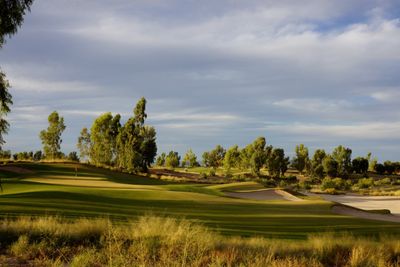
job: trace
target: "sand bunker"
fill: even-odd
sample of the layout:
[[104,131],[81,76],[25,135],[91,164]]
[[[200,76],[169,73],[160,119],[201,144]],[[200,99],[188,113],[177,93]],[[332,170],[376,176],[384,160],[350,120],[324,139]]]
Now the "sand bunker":
[[367,210],[374,210],[385,209],[390,210],[392,214],[400,216],[400,197],[392,196],[365,196],[353,194],[339,195],[317,194],[309,193],[306,195],[314,196],[318,196],[323,198],[326,200],[339,203],[360,209]]
[[365,219],[376,220],[392,222],[399,222],[400,224],[400,217],[398,216],[391,215],[387,214],[388,215],[382,214],[376,214],[356,209],[346,206],[338,205],[336,205],[332,207],[332,211],[335,213],[342,215],[352,216]]
[[0,172],[1,170],[10,172],[20,174],[30,174],[35,173],[31,170],[16,166],[9,166],[5,165],[7,166],[0,166]]
[[228,196],[238,198],[250,199],[257,200],[276,200],[297,201],[303,201],[303,199],[301,199],[293,195],[282,190],[267,189],[263,189],[263,190],[252,191],[234,192],[223,192]]

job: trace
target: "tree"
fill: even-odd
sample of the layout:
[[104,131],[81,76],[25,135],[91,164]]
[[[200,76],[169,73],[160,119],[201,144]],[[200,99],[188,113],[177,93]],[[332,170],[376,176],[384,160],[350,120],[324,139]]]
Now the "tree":
[[156,166],[161,166],[159,167],[165,166],[166,154],[164,151],[163,153],[162,153],[157,157],[156,162]]
[[384,164],[385,170],[387,174],[392,175],[395,171],[395,165],[390,161],[385,161]]
[[[0,149],[5,142],[3,137],[3,133],[4,134],[8,133],[9,125],[9,124],[5,119],[6,114],[10,112],[10,105],[12,105],[13,104],[11,94],[7,90],[11,87],[7,79],[6,81],[5,75],[4,73],[0,71]],[[0,18],[0,22],[1,24],[1,20]]]
[[39,161],[42,160],[43,156],[43,154],[41,150],[37,151],[36,151],[33,156],[33,160],[35,161]]
[[346,178],[352,172],[351,159],[352,150],[343,146],[339,145],[341,146],[336,147],[332,153],[332,158],[336,161],[338,166],[337,171],[337,175],[343,178]]
[[303,172],[309,159],[308,148],[303,145],[305,144],[299,144],[301,145],[297,145],[295,150],[296,156],[293,160],[293,161],[292,165],[301,173],[299,174],[303,174]]
[[232,168],[238,167],[240,163],[240,151],[237,145],[235,145],[228,149],[226,153],[224,158],[223,165],[227,174],[230,174]]
[[40,132],[40,139],[42,140],[43,148],[46,158],[54,159],[60,157],[60,148],[62,141],[61,136],[66,127],[64,123],[63,117],[60,117],[58,113],[55,111],[50,114],[48,118],[49,126],[46,131],[45,129]]
[[68,156],[68,160],[76,162],[79,162],[79,159],[78,155],[76,151],[73,151],[69,153]]
[[189,149],[184,156],[184,157],[182,161],[182,166],[184,167],[188,167],[190,168],[199,166],[199,163],[197,161],[197,157],[193,151],[191,150],[193,149]]
[[336,177],[338,174],[338,162],[330,155],[328,155],[323,159],[322,164],[323,168],[325,173],[330,177]]
[[179,167],[180,163],[180,157],[178,153],[179,152],[170,151],[166,157],[165,161],[165,165],[170,168],[174,168]]
[[[17,32],[18,27],[22,25],[26,11],[29,11],[33,0],[4,0],[0,2],[0,48],[2,48],[5,41],[5,37],[9,35],[9,37]],[[3,136],[5,134],[8,132],[9,124],[5,119],[6,114],[10,112],[10,107],[13,103],[11,94],[9,92],[10,85],[7,79],[5,74],[0,70],[0,149],[5,142]]]
[[143,171],[147,171],[148,167],[154,162],[157,152],[156,137],[156,133],[155,128],[151,126],[145,125],[141,130],[140,134],[142,140],[140,148],[141,158],[141,168]]
[[147,115],[145,111],[146,109],[146,100],[143,96],[137,103],[134,109],[134,113],[135,123],[138,125],[143,126],[144,123],[146,118],[147,118]]
[[134,118],[129,118],[128,120],[121,129],[117,137],[117,163],[120,168],[125,169],[131,172],[139,171],[142,163],[141,152],[141,142],[140,129],[136,125]]
[[90,134],[87,128],[86,127],[81,130],[80,135],[78,138],[77,147],[79,151],[81,160],[82,159],[90,159],[91,145],[91,139]]
[[90,134],[91,144],[91,150],[90,154],[92,161],[96,164],[100,164],[111,165],[116,157],[116,139],[119,132],[120,125],[119,121],[121,116],[118,113],[114,118],[110,111],[99,116],[94,122],[91,128]]
[[385,172],[385,166],[383,164],[379,163],[378,163],[373,167],[375,168],[375,172],[380,175],[383,175]]
[[364,176],[367,174],[369,166],[368,158],[358,157],[352,160],[352,167],[354,172],[358,174],[363,174]]
[[268,158],[267,164],[268,166],[268,170],[269,174],[273,177],[279,178],[284,175],[288,168],[289,162],[289,157],[285,157],[284,150],[280,148],[276,148],[272,150],[271,154]]
[[202,158],[203,156],[203,162],[205,166],[210,167],[216,168],[222,166],[226,151],[221,145],[217,145],[214,149],[209,152],[204,152]]
[[324,169],[322,164],[323,160],[326,156],[326,152],[322,149],[318,149],[316,150],[315,150],[314,154],[310,162],[311,167],[310,168],[312,177],[321,179],[325,177]]

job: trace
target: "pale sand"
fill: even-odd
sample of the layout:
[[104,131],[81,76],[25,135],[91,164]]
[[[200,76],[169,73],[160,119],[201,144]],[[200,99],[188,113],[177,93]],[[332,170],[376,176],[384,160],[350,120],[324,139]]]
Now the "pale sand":
[[248,199],[259,200],[276,200],[297,201],[303,201],[303,199],[301,199],[291,194],[281,190],[268,189],[265,189],[261,190],[254,191],[240,192],[224,192],[224,194],[231,197]]
[[392,196],[366,196],[351,194],[341,195],[315,194],[309,193],[306,195],[317,196],[321,197],[326,200],[335,202],[354,207],[359,209],[370,210],[374,210],[385,209],[390,210],[392,214],[400,216],[400,197]]
[[337,205],[332,207],[332,211],[335,213],[342,215],[352,216],[365,219],[376,220],[392,222],[399,222],[400,224],[400,217],[398,216],[386,214],[377,214],[364,211],[345,206],[344,206]]

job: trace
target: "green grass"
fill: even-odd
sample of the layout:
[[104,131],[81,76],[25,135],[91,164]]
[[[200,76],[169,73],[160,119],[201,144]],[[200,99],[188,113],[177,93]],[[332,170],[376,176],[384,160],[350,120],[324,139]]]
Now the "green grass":
[[[257,236],[291,239],[305,239],[308,234],[333,231],[344,232],[350,232],[356,235],[375,235],[381,233],[400,234],[399,224],[366,220],[333,214],[330,209],[332,203],[320,200],[299,202],[277,201],[255,201],[223,197],[223,190],[254,190],[262,187],[255,183],[238,183],[218,186],[194,184],[178,184],[156,179],[125,174],[79,164],[78,171],[78,177],[75,177],[75,164],[44,164],[22,163],[17,166],[34,171],[34,173],[21,175],[9,174],[2,174],[4,192],[0,196],[0,216],[4,217],[24,215],[34,216],[51,215],[60,215],[67,218],[88,217],[108,217],[113,220],[123,223],[148,213],[189,219],[203,224],[226,235]],[[59,184],[50,184],[52,177],[59,181],[66,180],[103,181],[107,184],[117,185],[117,188],[80,186],[72,184],[65,185]],[[39,183],[40,179],[46,179],[47,183]]]

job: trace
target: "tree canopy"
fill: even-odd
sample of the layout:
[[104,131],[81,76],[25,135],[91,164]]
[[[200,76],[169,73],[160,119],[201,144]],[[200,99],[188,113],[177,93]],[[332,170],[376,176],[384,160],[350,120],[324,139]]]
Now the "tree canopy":
[[63,117],[60,117],[56,110],[49,115],[48,119],[49,125],[47,129],[40,132],[40,138],[42,142],[45,155],[46,158],[53,159],[59,158],[60,148],[62,141],[61,136],[66,127],[64,123]]

